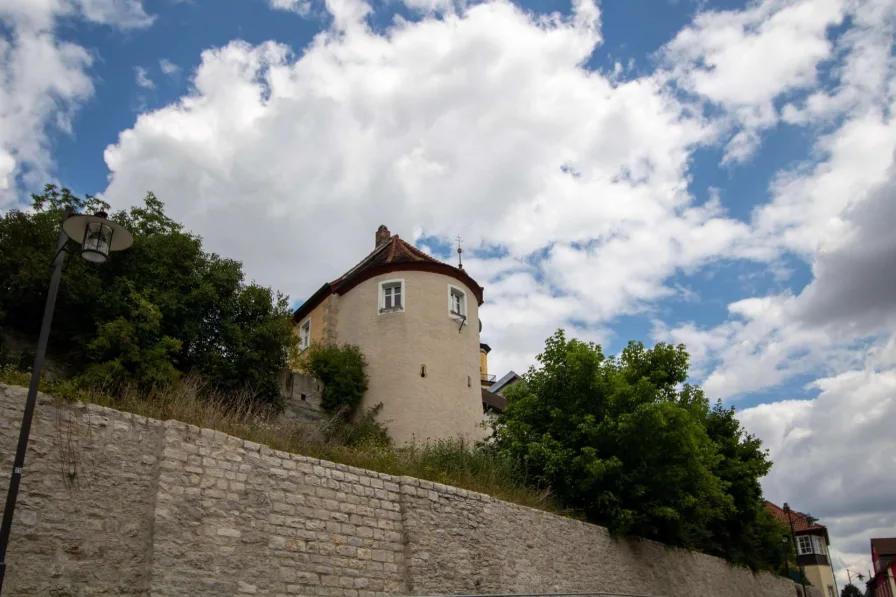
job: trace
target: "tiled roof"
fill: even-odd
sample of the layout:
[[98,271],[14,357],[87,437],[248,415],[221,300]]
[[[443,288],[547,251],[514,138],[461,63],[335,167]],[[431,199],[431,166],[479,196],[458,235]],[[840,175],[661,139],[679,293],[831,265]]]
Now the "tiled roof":
[[342,294],[368,278],[378,274],[405,269],[429,271],[440,273],[453,277],[467,285],[474,294],[479,305],[483,303],[483,288],[461,268],[449,265],[434,258],[401,239],[397,234],[388,237],[355,266],[338,278],[322,286],[294,312],[293,319],[298,322],[305,317],[327,296],[334,293]]
[[506,405],[506,399],[498,394],[493,393],[483,387],[481,390],[482,400],[483,403],[501,412],[505,411]]
[[809,524],[808,515],[792,510],[789,516],[782,508],[771,502],[766,501],[766,505],[769,510],[779,521],[789,525],[792,519],[793,528],[794,532],[817,530],[825,530],[826,526],[817,524],[818,523]]

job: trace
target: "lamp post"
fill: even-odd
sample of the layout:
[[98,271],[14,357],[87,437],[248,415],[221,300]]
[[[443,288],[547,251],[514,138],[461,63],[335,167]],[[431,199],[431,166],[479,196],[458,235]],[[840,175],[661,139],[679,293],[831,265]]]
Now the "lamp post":
[[10,536],[13,518],[36,401],[41,371],[44,365],[48,341],[63,264],[66,243],[70,239],[80,244],[80,255],[86,260],[93,263],[104,263],[108,258],[109,252],[127,249],[134,242],[131,234],[123,227],[107,219],[107,214],[100,212],[94,215],[75,214],[72,208],[66,208],[63,223],[58,238],[56,254],[52,263],[52,271],[40,333],[11,476],[0,531],[0,593],[2,589],[6,566],[6,553]]
[[797,563],[800,574],[800,579],[803,590],[803,597],[808,597],[807,592],[806,583],[803,565],[800,563],[798,546],[796,540],[791,513],[789,505],[785,502],[782,509],[787,514],[792,538],[796,552]]

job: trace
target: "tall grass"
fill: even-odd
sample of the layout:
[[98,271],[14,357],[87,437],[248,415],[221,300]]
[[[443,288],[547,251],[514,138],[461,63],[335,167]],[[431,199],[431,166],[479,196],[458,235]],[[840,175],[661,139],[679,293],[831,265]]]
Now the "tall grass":
[[[378,439],[373,435],[359,441],[357,431],[345,426],[338,417],[330,417],[316,424],[298,424],[282,419],[271,407],[259,406],[251,392],[221,394],[198,377],[189,376],[178,382],[164,387],[145,390],[125,386],[112,393],[100,388],[83,389],[68,381],[42,380],[41,390],[52,394],[59,399],[87,402],[160,420],[176,420],[201,427],[213,429],[280,450],[394,475],[405,475],[484,493],[500,499],[539,509],[556,512],[560,509],[547,491],[540,491],[528,486],[515,464],[488,447],[459,440],[447,440],[397,447]],[[14,367],[0,363],[0,383],[28,386],[28,374]]]

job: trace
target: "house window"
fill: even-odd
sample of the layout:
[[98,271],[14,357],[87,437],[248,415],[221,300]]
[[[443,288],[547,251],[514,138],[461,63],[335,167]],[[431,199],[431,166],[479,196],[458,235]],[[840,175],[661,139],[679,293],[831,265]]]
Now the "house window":
[[454,286],[449,286],[449,311],[451,315],[458,316],[466,316],[466,297],[464,292],[460,289]]
[[392,280],[380,282],[379,303],[379,312],[382,313],[398,311],[403,311],[405,305],[404,280]]
[[798,543],[798,554],[801,555],[809,554],[813,553],[812,542],[812,536],[802,535],[797,537]]
[[827,586],[828,592],[828,597],[836,597],[836,594],[833,586],[829,585]]
[[309,346],[310,342],[311,323],[310,318],[300,325],[299,332],[299,349],[304,350]]
[[814,547],[814,553],[822,555],[826,555],[824,540],[820,537],[816,536],[812,536],[812,539]]

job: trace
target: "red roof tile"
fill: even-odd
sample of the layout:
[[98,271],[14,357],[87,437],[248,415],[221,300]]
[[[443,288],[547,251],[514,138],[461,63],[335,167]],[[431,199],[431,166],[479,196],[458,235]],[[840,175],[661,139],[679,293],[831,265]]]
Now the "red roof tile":
[[814,530],[825,530],[826,526],[814,523],[810,526],[807,515],[791,509],[790,517],[782,508],[771,502],[766,501],[766,505],[769,510],[779,521],[789,525],[792,519],[793,528],[794,532]]
[[373,276],[391,271],[408,270],[421,270],[444,274],[457,279],[467,285],[476,297],[478,304],[483,303],[483,288],[461,268],[449,265],[434,258],[406,242],[397,235],[393,235],[379,245],[360,262],[343,275],[330,283],[325,284],[294,312],[293,317],[295,321],[301,320],[327,296],[334,293],[343,294],[361,282]]

